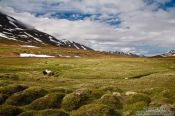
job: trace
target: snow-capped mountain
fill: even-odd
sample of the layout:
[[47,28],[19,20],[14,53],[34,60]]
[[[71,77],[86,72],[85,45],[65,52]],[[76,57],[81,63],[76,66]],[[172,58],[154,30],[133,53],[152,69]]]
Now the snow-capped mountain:
[[164,54],[159,55],[162,57],[175,57],[175,50],[172,50],[168,52]]
[[131,53],[122,52],[118,51],[110,51],[111,54],[118,55],[128,56],[139,57],[144,57],[142,56]]
[[0,40],[11,40],[22,43],[32,45],[40,45],[42,46],[49,45],[61,47],[68,48],[72,48],[86,50],[93,50],[90,48],[75,42],[67,40],[59,40],[56,38],[48,34],[35,29],[34,28],[23,23],[17,20],[16,19],[5,14],[0,12]]

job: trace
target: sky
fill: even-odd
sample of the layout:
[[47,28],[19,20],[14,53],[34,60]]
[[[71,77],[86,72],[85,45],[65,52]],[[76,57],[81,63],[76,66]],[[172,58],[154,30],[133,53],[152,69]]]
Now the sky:
[[0,0],[0,11],[1,11],[39,30],[50,34],[59,39],[66,39],[81,43],[96,50],[103,51],[120,51],[133,53],[137,54],[148,55],[153,55],[163,53],[173,49],[175,49],[175,0]]

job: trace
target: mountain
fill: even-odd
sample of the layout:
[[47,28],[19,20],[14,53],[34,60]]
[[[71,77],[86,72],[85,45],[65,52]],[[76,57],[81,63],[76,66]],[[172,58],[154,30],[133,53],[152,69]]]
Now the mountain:
[[168,52],[160,55],[158,56],[162,57],[175,57],[175,50],[172,50]]
[[19,21],[12,17],[5,14],[1,12],[0,13],[0,40],[8,40],[18,42],[24,44],[40,46],[44,46],[48,45],[67,48],[72,48],[86,50],[92,50],[91,48],[87,47],[84,45],[77,43],[73,41],[65,40],[67,39],[62,40],[58,40],[58,39],[46,33],[40,31],[34,28]]
[[142,57],[144,56],[140,56],[132,53],[128,53],[117,51],[110,51],[111,54],[118,55],[128,56],[137,57]]

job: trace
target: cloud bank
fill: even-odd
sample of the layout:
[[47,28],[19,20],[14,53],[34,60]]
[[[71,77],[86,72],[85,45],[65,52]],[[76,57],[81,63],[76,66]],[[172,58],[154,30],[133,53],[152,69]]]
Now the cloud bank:
[[119,0],[57,0],[39,0],[35,1],[31,0],[0,0],[0,10],[24,22],[25,23],[33,26],[37,29],[48,33],[60,39],[67,39],[82,43],[94,49],[98,50],[115,51],[115,50],[149,55],[161,53],[171,49],[175,49],[175,32],[174,34],[175,26],[175,3],[170,0],[131,0],[127,1]]

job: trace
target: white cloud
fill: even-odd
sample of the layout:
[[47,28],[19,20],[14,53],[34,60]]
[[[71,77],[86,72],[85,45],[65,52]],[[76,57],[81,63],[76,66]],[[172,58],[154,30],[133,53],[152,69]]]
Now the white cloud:
[[[20,2],[17,2],[13,4],[14,0],[7,0],[10,2],[6,2],[0,5],[2,10],[6,12],[10,15],[28,24],[32,25],[36,28],[40,30],[48,33],[58,38],[64,38],[78,42],[82,43],[91,47],[98,50],[112,50],[131,51],[149,54],[151,52],[144,46],[142,49],[142,44],[146,44],[156,48],[157,47],[162,48],[173,49],[175,45],[175,32],[174,34],[175,26],[175,19],[174,12],[175,14],[175,9],[173,9],[166,11],[160,9],[154,10],[158,7],[156,3],[148,6],[141,0],[130,0],[126,2],[122,0],[67,0],[47,0],[35,1],[34,5],[33,1],[27,0],[23,1],[23,4],[29,3],[29,6],[24,5],[16,4]],[[48,13],[64,11],[71,10],[75,10],[80,12],[96,14],[100,13],[102,15],[99,17],[101,20],[113,17],[114,18],[118,18],[122,21],[118,28],[115,28],[103,22],[103,23],[95,20],[91,17],[84,20],[80,20],[72,21],[64,19],[56,19],[48,18],[47,15],[40,17],[36,17],[30,12],[43,11]],[[58,3],[59,1],[59,5],[57,4],[50,8],[45,7],[46,3],[49,7],[49,4]],[[164,3],[170,0],[156,0],[160,3]],[[18,10],[21,9],[21,12],[14,11],[18,6]]]

